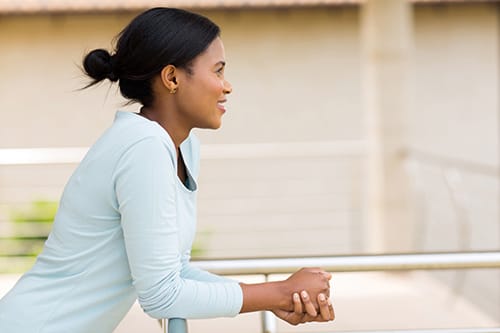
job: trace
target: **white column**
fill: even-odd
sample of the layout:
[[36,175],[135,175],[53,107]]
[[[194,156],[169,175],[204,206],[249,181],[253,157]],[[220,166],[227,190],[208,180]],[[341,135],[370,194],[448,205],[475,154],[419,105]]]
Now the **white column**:
[[366,136],[368,144],[367,181],[367,190],[365,199],[365,225],[367,250],[375,252],[407,251],[412,250],[413,226],[410,199],[409,179],[405,171],[401,154],[407,144],[408,128],[407,124],[408,112],[412,104],[411,58],[413,50],[412,8],[410,3],[405,0],[367,0],[362,6],[361,19],[364,104],[366,121]]

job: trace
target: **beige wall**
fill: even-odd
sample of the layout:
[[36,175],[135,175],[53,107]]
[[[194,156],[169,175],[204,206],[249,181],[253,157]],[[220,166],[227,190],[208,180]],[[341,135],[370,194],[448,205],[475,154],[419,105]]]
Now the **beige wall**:
[[110,121],[113,113],[108,110],[114,108],[116,99],[111,89],[107,100],[105,88],[81,92],[75,91],[85,83],[77,67],[80,63],[84,50],[101,46],[107,47],[111,38],[123,23],[125,18],[107,15],[94,17],[78,16],[28,17],[21,19],[17,17],[0,17],[0,71],[3,77],[0,82],[1,98],[1,110],[3,118],[0,135],[0,146],[5,147],[88,146],[92,142]]
[[[482,168],[474,168],[457,165],[453,167],[440,167],[432,163],[423,163],[413,182],[425,190],[420,193],[419,234],[415,236],[417,250],[438,251],[498,250],[500,246],[500,183],[499,174],[500,148],[500,102],[500,21],[498,4],[478,5],[463,4],[450,6],[421,6],[415,13],[415,59],[416,93],[411,122],[412,147],[438,155],[478,163]],[[500,272],[488,270],[468,270],[460,272],[443,272],[435,274],[449,283],[456,292],[464,292],[471,299],[479,304],[494,318],[500,318]],[[447,187],[445,174],[449,179]]]
[[499,165],[499,114],[500,38],[499,40],[500,27],[498,5],[492,4],[475,5],[464,4],[451,6],[419,6],[415,13],[415,73],[417,82],[414,111],[412,118],[412,128],[413,146],[439,154],[494,165]]
[[[228,62],[227,75],[234,87],[234,92],[229,101],[229,110],[222,130],[206,135],[206,142],[253,142],[352,139],[361,138],[359,96],[359,67],[357,33],[357,12],[353,9],[336,10],[228,12],[207,13],[222,27]],[[114,87],[108,91],[105,83],[101,89],[74,91],[85,82],[76,66],[80,64],[84,51],[98,47],[109,47],[111,38],[129,21],[130,15],[98,15],[94,16],[19,17],[0,17],[0,70],[3,77],[0,83],[2,113],[8,113],[9,126],[2,126],[0,141],[1,147],[48,146],[89,146],[109,122],[117,106]],[[55,118],[63,125],[53,128]]]

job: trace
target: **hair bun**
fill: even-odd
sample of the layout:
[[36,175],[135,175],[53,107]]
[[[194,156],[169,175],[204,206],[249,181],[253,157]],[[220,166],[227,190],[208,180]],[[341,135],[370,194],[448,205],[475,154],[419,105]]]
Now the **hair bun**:
[[108,79],[114,82],[118,81],[118,77],[114,71],[112,57],[108,51],[103,49],[95,49],[87,54],[84,59],[83,64],[84,69],[87,75],[93,79],[96,83],[105,79]]

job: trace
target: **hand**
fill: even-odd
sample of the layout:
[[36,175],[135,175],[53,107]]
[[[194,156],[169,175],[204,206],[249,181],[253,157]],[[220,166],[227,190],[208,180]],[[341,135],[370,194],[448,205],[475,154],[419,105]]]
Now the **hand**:
[[291,295],[303,290],[307,290],[313,308],[319,309],[318,300],[318,294],[330,295],[329,281],[332,275],[319,268],[304,268],[291,275],[288,279],[281,281],[274,281],[255,284],[250,284],[240,283],[243,295],[243,303],[239,313],[265,310],[272,311],[275,309],[280,309],[289,312],[293,312],[296,306],[293,301]]
[[[286,286],[285,293],[288,295],[302,291],[307,290],[307,296],[311,298],[308,303],[308,304],[312,303],[312,305],[315,309],[319,309],[319,304],[317,300],[320,293],[324,295],[330,295],[330,290],[329,281],[331,278],[331,274],[319,268],[302,268],[287,279],[283,281]],[[282,310],[290,311],[294,311],[295,303],[290,299],[284,307],[281,307]]]
[[273,313],[279,318],[293,325],[309,322],[324,322],[334,320],[335,316],[331,300],[322,293],[318,294],[317,301],[319,305],[319,315],[317,312],[307,292],[302,290],[300,297],[298,293],[293,294],[294,311],[287,311],[279,309],[273,310]]

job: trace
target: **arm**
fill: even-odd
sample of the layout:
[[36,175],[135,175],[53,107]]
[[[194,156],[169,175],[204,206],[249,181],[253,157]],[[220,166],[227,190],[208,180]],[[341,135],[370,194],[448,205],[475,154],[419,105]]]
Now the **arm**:
[[[334,319],[333,309],[330,299],[320,292],[317,298],[317,303],[319,306],[319,315],[307,292],[303,290],[300,294],[294,293],[292,298],[293,302],[293,311],[285,310],[282,308],[290,308],[289,300],[290,300],[289,288],[286,285],[286,281],[278,281],[276,282],[253,284],[248,284],[240,283],[243,293],[243,305],[240,313],[253,311],[266,310],[274,311],[275,315],[293,325],[314,321],[328,321]],[[233,280],[193,267],[189,263],[190,255],[186,252],[183,262],[183,277],[203,281],[209,281],[232,282]],[[330,279],[331,275],[325,272],[319,279]],[[309,268],[304,270],[318,271],[318,269]]]
[[[319,314],[306,290],[299,293],[293,293],[293,311],[282,309],[290,307],[288,301],[291,297],[287,293],[289,289],[285,286],[285,281],[256,284],[240,284],[243,291],[243,306],[240,313],[263,310],[270,310],[279,318],[293,325],[309,322],[324,322],[334,320],[334,313],[331,299],[322,293],[318,294],[317,301],[319,308]],[[209,281],[232,282],[233,280],[193,267],[189,263],[190,256],[187,252],[183,261],[183,267],[184,277],[204,281]],[[328,279],[332,276],[325,272],[323,276]]]
[[114,173],[116,194],[121,215],[121,223],[125,245],[134,286],[140,303],[146,313],[155,318],[179,317],[184,318],[204,318],[236,315],[241,308],[242,294],[240,286],[236,283],[205,282],[188,279],[181,276],[182,265],[179,247],[179,228],[176,209],[176,176],[173,162],[164,144],[158,138],[147,138],[135,144],[123,155]]
[[[139,302],[146,313],[155,318],[205,318],[225,316],[233,316],[240,312],[245,312],[280,308],[284,310],[293,311],[292,295],[293,291],[309,290],[312,296],[328,289],[328,279],[317,270],[301,270],[284,281],[250,285],[241,284],[222,278],[223,282],[212,275],[187,266],[179,249],[179,228],[176,212],[176,177],[174,165],[167,150],[158,138],[148,138],[137,143],[123,155],[114,174],[116,195],[118,201],[124,240],[134,285],[137,292]],[[193,278],[203,278],[202,282]]]
[[[316,321],[325,321],[333,319],[328,310],[328,303],[331,307],[331,302],[329,298],[325,297],[323,293],[318,294],[317,301],[321,315],[319,317],[316,309],[307,292],[303,291],[300,298],[291,298],[291,290],[298,290],[297,279],[299,274],[308,274],[313,276],[302,277],[302,279],[308,278],[307,284],[308,290],[313,288],[316,279],[328,294],[329,292],[329,286],[328,281],[332,275],[316,268],[307,268],[298,272],[287,280],[283,281],[270,282],[255,284],[248,284],[240,283],[243,294],[243,304],[240,313],[267,310],[273,311],[277,316],[286,321],[293,324],[297,322]],[[183,277],[203,281],[233,282],[235,281],[194,267],[189,264],[189,256],[186,252],[183,262]],[[293,311],[290,310],[292,306],[289,302],[293,300]],[[298,296],[299,294],[295,292],[294,295]],[[303,317],[306,313],[308,317]]]

